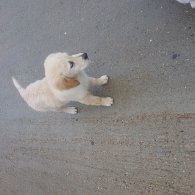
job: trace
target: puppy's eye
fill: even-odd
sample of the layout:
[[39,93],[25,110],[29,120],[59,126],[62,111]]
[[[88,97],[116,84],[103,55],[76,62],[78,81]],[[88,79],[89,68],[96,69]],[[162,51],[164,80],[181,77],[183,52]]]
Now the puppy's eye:
[[70,67],[72,69],[74,65],[74,62],[73,61],[69,61]]

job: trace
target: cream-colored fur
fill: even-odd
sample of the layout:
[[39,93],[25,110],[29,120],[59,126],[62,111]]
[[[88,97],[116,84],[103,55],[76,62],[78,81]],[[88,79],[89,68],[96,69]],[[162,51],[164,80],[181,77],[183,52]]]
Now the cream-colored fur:
[[45,77],[41,80],[32,83],[24,89],[21,87],[14,77],[12,77],[13,82],[15,86],[18,90],[20,94],[30,107],[38,111],[49,111],[64,112],[72,114],[78,113],[76,107],[66,107],[66,104],[72,101],[80,102],[80,103],[88,105],[105,106],[111,106],[113,103],[113,99],[109,97],[102,97],[94,96],[88,91],[89,85],[105,85],[108,81],[108,77],[109,76],[105,75],[97,79],[95,78],[88,77],[84,70],[88,64],[88,57],[86,53],[81,53],[74,55],[69,55],[66,53],[55,53],[49,55],[46,59],[44,63],[45,73]]

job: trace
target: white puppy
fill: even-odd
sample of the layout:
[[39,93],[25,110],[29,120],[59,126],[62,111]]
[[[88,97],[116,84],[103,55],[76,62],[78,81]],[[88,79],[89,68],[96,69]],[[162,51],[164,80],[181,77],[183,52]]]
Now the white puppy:
[[68,102],[72,101],[76,101],[86,105],[107,106],[111,106],[113,103],[113,99],[109,97],[103,97],[93,96],[88,90],[90,85],[105,85],[108,81],[108,77],[109,76],[105,75],[97,79],[95,78],[88,77],[84,70],[88,64],[88,57],[86,53],[81,53],[74,55],[69,55],[66,53],[55,53],[49,55],[46,59],[44,63],[45,71],[45,77],[41,80],[39,80],[31,84],[25,89],[22,88],[16,80],[16,79],[12,77],[13,82],[15,86],[18,90],[20,94],[30,107],[38,111],[51,111],[66,112],[72,114],[78,113],[76,107],[65,107]]

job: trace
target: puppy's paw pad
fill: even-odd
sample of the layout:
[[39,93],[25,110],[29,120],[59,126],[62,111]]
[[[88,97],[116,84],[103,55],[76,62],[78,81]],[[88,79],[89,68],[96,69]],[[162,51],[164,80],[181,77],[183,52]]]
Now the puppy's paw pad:
[[100,77],[99,80],[101,85],[107,84],[108,83],[108,79],[109,79],[107,75],[104,75]]
[[71,114],[75,114],[79,112],[78,111],[76,107],[68,107],[64,109],[64,112]]
[[107,98],[103,98],[102,103],[103,106],[111,106],[113,103],[113,98],[109,97],[105,97]]

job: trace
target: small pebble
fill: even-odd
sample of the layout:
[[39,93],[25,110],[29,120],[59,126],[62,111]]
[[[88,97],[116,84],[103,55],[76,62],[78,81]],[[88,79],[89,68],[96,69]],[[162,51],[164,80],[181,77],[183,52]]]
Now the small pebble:
[[179,54],[173,54],[172,57],[172,59],[175,59],[181,55]]
[[93,145],[95,144],[93,140],[90,141],[92,146]]

